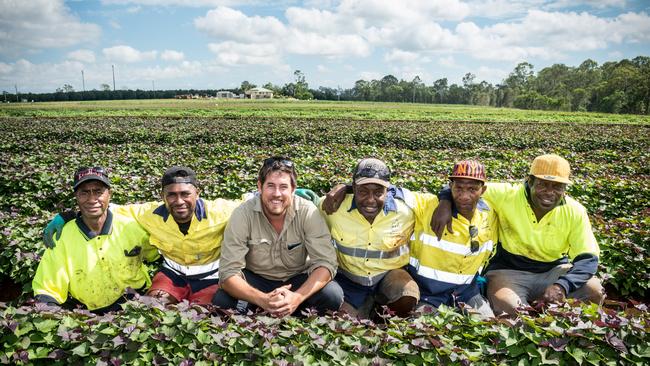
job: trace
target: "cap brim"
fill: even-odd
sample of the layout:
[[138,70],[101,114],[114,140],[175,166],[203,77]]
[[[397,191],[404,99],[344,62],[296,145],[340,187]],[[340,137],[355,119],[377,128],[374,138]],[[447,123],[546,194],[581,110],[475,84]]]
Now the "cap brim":
[[484,179],[477,178],[473,177],[463,176],[457,176],[451,175],[453,176],[449,176],[449,179],[455,179],[453,178],[464,179],[468,179],[473,180],[480,181],[484,183],[487,181]]
[[76,190],[80,185],[84,183],[92,180],[99,181],[106,185],[109,189],[111,187],[110,182],[108,179],[96,176],[86,176],[81,179],[73,186],[73,190]]
[[361,177],[363,178],[358,178],[354,183],[357,185],[362,185],[374,183],[385,187],[387,188],[391,185],[390,184],[389,182],[378,178],[371,178]]
[[563,177],[548,175],[533,175],[537,178],[544,180],[562,183],[567,184],[571,184],[572,182],[568,179]]

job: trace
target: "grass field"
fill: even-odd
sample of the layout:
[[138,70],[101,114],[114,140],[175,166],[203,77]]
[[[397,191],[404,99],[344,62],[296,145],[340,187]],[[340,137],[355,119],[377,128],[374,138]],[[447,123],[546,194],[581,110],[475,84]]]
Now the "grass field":
[[[611,363],[646,364],[650,361],[648,300],[650,285],[650,116],[547,112],[462,106],[332,102],[178,100],[102,102],[6,104],[0,105],[0,267],[2,284],[17,283],[19,299],[0,306],[0,363],[130,363],[143,364],[207,360],[231,364],[279,364],[283,362],[312,364],[510,364],[524,359],[523,364],[606,364]],[[486,166],[490,180],[521,181],[534,157],[543,153],[559,153],[572,163],[574,183],[568,192],[586,206],[602,250],[599,275],[621,303],[613,302],[607,310],[586,306],[526,310],[517,320],[494,319],[482,321],[448,310],[419,318],[389,319],[384,325],[336,317],[278,320],[265,317],[228,317],[181,305],[165,309],[134,303],[121,313],[98,318],[85,313],[59,312],[17,304],[29,296],[30,282],[43,249],[40,233],[47,221],[60,210],[74,205],[70,192],[70,174],[80,165],[107,167],[111,173],[115,204],[158,200],[159,177],[168,165],[183,164],[196,169],[204,198],[236,198],[255,187],[256,172],[263,159],[276,153],[292,156],[299,172],[299,185],[324,194],[333,183],[348,181],[353,164],[361,157],[374,156],[386,161],[392,169],[394,182],[413,190],[437,191],[445,181],[454,161],[465,158],[479,158]],[[632,298],[642,303],[625,302]]]

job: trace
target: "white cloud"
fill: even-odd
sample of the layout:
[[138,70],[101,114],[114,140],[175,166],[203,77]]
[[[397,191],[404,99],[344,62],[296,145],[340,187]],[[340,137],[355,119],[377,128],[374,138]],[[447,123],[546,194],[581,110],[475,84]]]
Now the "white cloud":
[[390,62],[407,63],[411,63],[420,60],[421,58],[420,54],[413,52],[405,51],[398,49],[394,49],[385,54],[384,59],[385,61]]
[[64,4],[63,0],[35,0],[31,1],[0,1],[0,55],[17,55],[27,52],[49,48],[61,48],[73,46],[81,43],[97,41],[101,33],[100,27],[95,24],[81,22]]
[[67,55],[68,59],[77,61],[85,63],[94,63],[96,59],[93,51],[85,49],[81,49],[79,50],[73,51],[68,53]]
[[109,25],[113,28],[118,30],[122,28],[120,24],[116,21],[113,20],[109,21]]
[[249,17],[240,11],[225,7],[218,7],[218,8],[208,11],[204,17],[199,17],[194,20],[194,24],[196,28],[219,40],[226,40],[249,43],[276,42],[282,41],[282,37],[286,34],[286,29],[283,23],[274,17],[267,17],[255,16]]
[[279,51],[273,44],[247,44],[228,41],[226,42],[209,44],[209,48],[216,56],[219,63],[225,66],[250,65],[278,65],[281,61],[281,56]]
[[157,51],[149,51],[143,52],[126,45],[119,45],[112,47],[108,48],[104,48],[102,51],[105,57],[109,60],[119,62],[132,63],[146,61],[155,59],[157,55]]
[[302,32],[296,29],[292,29],[287,40],[283,42],[284,48],[289,52],[294,54],[311,55],[319,55],[335,57],[338,56],[353,56],[366,57],[370,52],[370,46],[361,36],[348,34],[340,35],[332,35]]
[[318,65],[317,66],[317,71],[321,73],[329,72],[330,71],[328,67],[324,65],[320,64]]
[[172,50],[164,50],[161,54],[161,59],[167,61],[181,61],[185,58],[183,52],[176,51]]
[[118,5],[135,4],[145,6],[161,6],[170,7],[174,6],[185,7],[206,7],[229,6],[237,6],[262,3],[258,0],[101,0],[102,4],[107,5]]
[[459,66],[455,59],[452,55],[441,57],[438,60],[438,64],[444,67],[451,68],[459,68]]

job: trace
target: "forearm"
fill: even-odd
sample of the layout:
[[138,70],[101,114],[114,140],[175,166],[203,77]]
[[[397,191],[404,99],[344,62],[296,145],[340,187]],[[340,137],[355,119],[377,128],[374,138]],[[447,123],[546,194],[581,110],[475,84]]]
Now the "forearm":
[[324,267],[318,267],[310,274],[307,280],[302,286],[295,291],[299,296],[300,294],[301,303],[324,287],[332,278],[328,269]]
[[268,296],[267,294],[249,285],[244,278],[239,275],[234,275],[229,277],[221,284],[221,288],[234,298],[240,299],[256,305],[268,311],[268,301],[264,301]]
[[567,273],[559,278],[555,283],[563,287],[566,293],[567,294],[581,287],[592,277],[596,274],[598,266],[598,257],[592,254],[586,253],[577,256],[573,261],[573,266]]

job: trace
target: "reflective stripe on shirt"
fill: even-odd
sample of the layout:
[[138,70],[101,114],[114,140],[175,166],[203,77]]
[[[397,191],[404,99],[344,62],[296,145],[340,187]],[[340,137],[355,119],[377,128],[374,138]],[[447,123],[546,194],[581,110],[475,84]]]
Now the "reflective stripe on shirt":
[[[436,236],[427,234],[425,233],[421,233],[419,239],[423,244],[456,254],[468,256],[469,255],[473,256],[477,256],[485,252],[493,252],[494,244],[492,240],[488,240],[488,241],[479,246],[479,248],[476,252],[472,252],[470,247],[467,246],[467,245],[455,243],[444,240],[439,240]],[[411,240],[416,240],[415,234],[411,235]]]
[[214,279],[218,278],[219,260],[209,263],[202,265],[188,266],[180,264],[174,261],[169,258],[164,257],[164,261],[162,265],[164,267],[172,270],[179,274],[187,277],[188,276],[200,277],[201,274],[214,272],[204,277],[201,277],[201,279]]
[[340,253],[351,256],[360,258],[383,259],[396,258],[401,256],[409,252],[409,247],[408,243],[400,246],[390,251],[373,250],[369,250],[362,248],[352,247],[348,247],[333,239],[335,246]]
[[477,273],[469,274],[469,275],[454,273],[447,272],[421,265],[420,264],[418,258],[410,257],[409,264],[416,270],[417,274],[426,278],[437,281],[459,285],[471,283],[476,274]]

